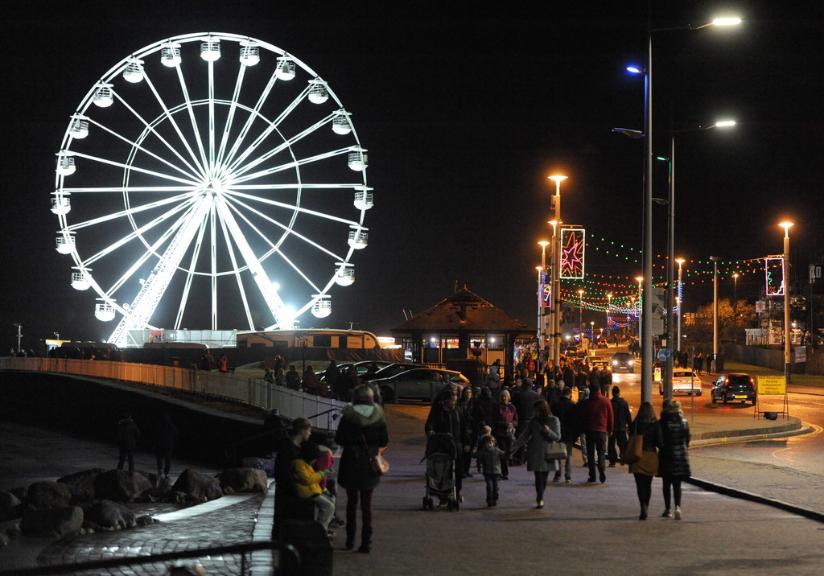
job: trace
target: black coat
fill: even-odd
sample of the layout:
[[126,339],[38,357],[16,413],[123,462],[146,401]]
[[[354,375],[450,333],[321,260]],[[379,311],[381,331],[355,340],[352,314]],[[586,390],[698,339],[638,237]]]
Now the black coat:
[[576,413],[577,407],[575,403],[568,397],[561,397],[551,408],[554,415],[559,419],[561,426],[561,440],[564,442],[574,442],[579,434],[578,418]]
[[568,366],[563,369],[563,380],[566,387],[572,387],[576,385],[575,374],[571,367]]
[[613,409],[613,431],[625,431],[628,429],[632,419],[627,401],[621,397],[613,397],[611,401]]
[[135,449],[140,438],[141,434],[137,425],[131,417],[124,418],[118,422],[117,436],[118,440],[118,446],[122,449],[131,451]]
[[518,412],[519,425],[522,427],[526,426],[533,417],[534,413],[534,405],[540,398],[540,396],[530,388],[528,389],[522,389],[518,391],[518,394],[513,396],[512,403]]
[[455,408],[449,411],[441,405],[435,405],[431,409],[425,425],[425,431],[438,433],[451,434],[457,451],[460,452],[463,446],[472,444],[467,426],[466,421],[460,408]]
[[681,413],[663,412],[659,421],[662,443],[659,455],[659,473],[663,476],[689,477],[691,473],[688,456],[688,448],[690,440],[690,433],[688,424]]
[[388,446],[389,437],[385,418],[381,406],[371,405],[372,410],[367,410],[358,405],[350,405],[345,408],[336,433],[335,442],[344,449],[339,463],[338,482],[344,489],[361,490],[369,490],[375,488],[379,482],[379,477],[372,472],[371,457],[378,453],[378,449]]
[[474,402],[473,413],[474,414],[473,419],[478,431],[483,425],[493,426],[497,418],[497,404],[490,398],[485,398],[481,396]]

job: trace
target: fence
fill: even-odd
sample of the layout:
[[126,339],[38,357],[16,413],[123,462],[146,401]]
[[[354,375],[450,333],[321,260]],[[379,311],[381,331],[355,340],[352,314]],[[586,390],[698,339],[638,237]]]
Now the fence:
[[231,375],[170,366],[96,360],[85,360],[61,358],[37,358],[5,357],[0,359],[0,370],[10,370],[74,375],[137,383],[150,386],[172,389],[231,400],[266,410],[277,409],[282,416],[293,419],[299,417],[309,418],[315,428],[335,430],[340,412],[346,404],[336,400],[274,385],[261,379],[236,377]]

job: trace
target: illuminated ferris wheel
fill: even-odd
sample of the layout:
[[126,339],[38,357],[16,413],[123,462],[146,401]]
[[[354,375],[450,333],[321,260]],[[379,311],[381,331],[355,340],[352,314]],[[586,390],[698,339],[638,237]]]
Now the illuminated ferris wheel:
[[367,156],[359,141],[351,117],[329,85],[301,60],[270,44],[249,37],[222,33],[198,33],[178,36],[146,46],[117,63],[93,85],[71,117],[58,154],[51,211],[59,217],[56,249],[74,260],[70,284],[76,289],[96,291],[95,317],[104,322],[119,320],[108,341],[124,346],[130,330],[191,327],[268,329],[289,328],[307,311],[322,319],[332,312],[330,288],[354,283],[353,252],[367,246],[366,212],[373,206],[373,194],[366,181]]

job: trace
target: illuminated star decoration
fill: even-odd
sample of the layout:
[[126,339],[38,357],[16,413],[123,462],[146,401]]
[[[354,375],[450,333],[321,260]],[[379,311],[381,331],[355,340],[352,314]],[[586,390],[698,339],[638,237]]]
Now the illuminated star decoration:
[[561,277],[565,279],[582,279],[584,276],[584,257],[585,235],[584,229],[562,229],[562,236]]

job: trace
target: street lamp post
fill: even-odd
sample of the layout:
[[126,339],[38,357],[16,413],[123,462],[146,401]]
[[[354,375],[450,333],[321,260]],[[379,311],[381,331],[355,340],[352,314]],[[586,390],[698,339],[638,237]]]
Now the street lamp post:
[[[553,356],[556,361],[560,361],[561,334],[560,336],[561,314],[560,273],[562,251],[560,245],[560,234],[554,234],[556,240],[553,244],[553,250],[554,254],[553,258],[552,285],[553,298],[552,319],[553,323],[552,336]],[[547,178],[555,183],[555,194],[552,198],[553,213],[553,218],[558,225],[562,222],[561,215],[561,201],[560,188],[561,182],[565,181],[568,177],[560,174],[554,174]]]
[[554,325],[555,311],[553,307],[555,289],[553,284],[554,272],[556,265],[556,253],[557,249],[556,242],[556,232],[558,221],[555,219],[547,221],[552,227],[552,236],[550,244],[549,259],[548,280],[550,287],[550,299],[549,306],[546,311],[544,327],[545,338],[549,339],[549,359],[555,366],[559,365],[554,344]]
[[595,322],[594,321],[590,321],[590,329],[591,327],[590,334],[590,343],[591,347],[594,342],[594,326]]
[[[649,29],[647,36],[647,64],[645,69],[638,67],[626,67],[629,72],[637,74],[644,73],[644,117],[645,161],[643,231],[643,273],[645,280],[643,287],[642,308],[641,315],[650,319],[652,314],[653,280],[652,274],[653,220],[652,210],[653,202],[653,170],[654,154],[653,150],[652,83],[653,33],[681,30],[698,30],[708,27],[733,27],[741,24],[741,18],[727,16],[716,18],[701,26],[686,26],[658,29]],[[642,357],[641,401],[652,401],[653,370],[653,336],[650,321],[642,323],[641,339]]]
[[713,263],[713,354],[712,360],[713,364],[717,363],[718,345],[718,270],[717,265],[721,257],[711,256],[710,259]]
[[683,297],[682,278],[682,267],[685,260],[684,258],[677,258],[676,262],[678,265],[678,276],[677,287],[678,291],[676,303],[677,305],[677,338],[676,351],[680,353],[681,347],[681,321]]
[[544,270],[544,266],[536,266],[535,268],[537,272],[537,280],[536,284],[537,288],[537,332],[538,348],[540,352],[540,346],[542,333],[541,324],[541,315],[542,311],[541,300],[541,277]]
[[582,289],[578,289],[579,301],[579,327],[580,343],[583,347],[583,323],[582,318],[583,300],[584,290]]
[[537,303],[538,311],[537,316],[538,324],[537,328],[538,346],[539,357],[541,352],[544,348],[544,340],[545,336],[544,321],[543,290],[542,279],[545,281],[547,268],[546,265],[546,248],[551,242],[542,240],[537,243],[541,248],[541,271],[538,276],[538,286]]
[[737,281],[739,277],[739,273],[736,272],[732,275],[734,283],[733,302],[733,329],[734,343],[737,343]]
[[607,299],[606,320],[606,327],[609,332],[611,322],[610,314],[611,310],[611,301],[613,294],[610,292],[606,294]]
[[636,276],[635,279],[639,286],[638,299],[638,308],[636,308],[637,315],[638,319],[638,330],[639,346],[642,342],[643,333],[642,329],[643,317],[643,302],[644,298],[643,293],[643,276]]
[[786,384],[790,385],[791,375],[790,369],[792,360],[791,355],[791,338],[790,315],[790,289],[789,274],[790,252],[790,244],[789,229],[793,226],[793,222],[785,221],[778,225],[784,229],[783,260],[784,258],[783,275],[784,299],[784,371]]

